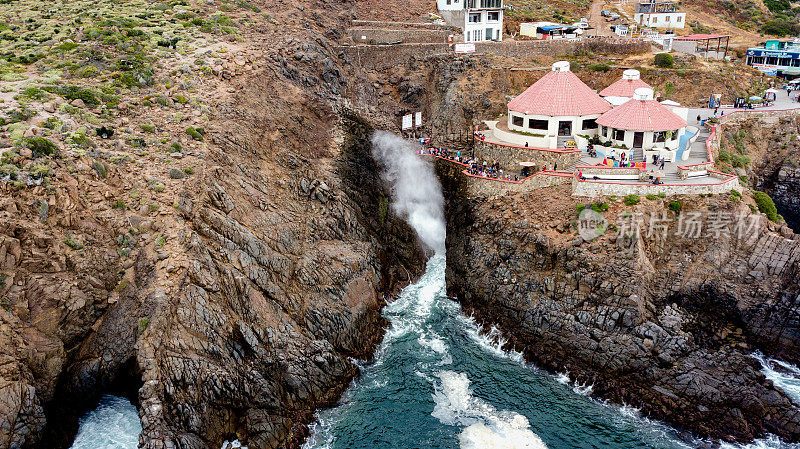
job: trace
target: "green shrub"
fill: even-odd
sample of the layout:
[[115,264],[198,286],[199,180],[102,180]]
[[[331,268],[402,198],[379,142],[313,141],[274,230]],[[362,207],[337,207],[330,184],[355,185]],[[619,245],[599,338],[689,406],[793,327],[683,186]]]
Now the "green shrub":
[[59,150],[54,143],[43,137],[31,137],[27,138],[24,138],[21,145],[31,150],[34,158],[44,156],[51,156]]
[[731,156],[732,164],[734,167],[745,168],[750,164],[751,158],[748,156],[736,154],[735,154]]
[[584,204],[577,204],[575,207],[578,215],[584,210],[585,210],[587,206]]
[[669,202],[669,209],[672,211],[676,212],[681,210],[682,206],[680,202],[676,200]]
[[64,241],[65,244],[74,250],[78,250],[82,249],[84,245],[70,234],[67,234],[67,235]]
[[730,199],[735,202],[738,202],[742,197],[741,193],[739,191],[735,190],[732,189],[729,194]]
[[192,139],[196,140],[201,141],[203,140],[203,136],[205,133],[203,129],[203,128],[188,127],[185,132],[192,137]]
[[191,167],[186,167],[184,170],[187,175],[191,175],[194,174],[194,169]]
[[658,197],[663,199],[664,198],[666,197],[666,193],[664,192],[659,192],[658,195]]
[[155,238],[155,245],[159,247],[162,247],[166,242],[166,237],[162,236],[164,235],[159,235],[159,236]]
[[719,151],[718,160],[717,158],[718,161],[723,163],[727,163],[731,162],[731,157],[730,153],[726,150],[721,150]]
[[599,202],[591,205],[591,209],[596,212],[600,213],[608,211],[609,207],[607,203],[603,202]]
[[14,97],[17,101],[23,100],[21,101],[30,100],[41,101],[45,100],[50,96],[44,91],[36,87],[28,87],[20,92],[19,94]]
[[600,72],[607,72],[611,70],[611,66],[606,63],[598,63],[596,64],[592,64],[587,67],[590,70]]
[[151,124],[142,124],[140,126],[143,132],[154,133],[155,131],[155,126]]
[[70,100],[81,99],[87,107],[96,107],[100,102],[95,91],[94,90],[73,85],[65,85],[63,86],[46,86],[43,90],[62,96],[62,97]]
[[174,143],[169,146],[170,152],[180,152],[182,149],[181,145],[177,142]]
[[665,96],[669,97],[670,96],[674,93],[674,84],[670,81],[665,82],[664,91]]
[[672,68],[674,65],[674,59],[672,55],[668,53],[660,53],[655,55],[654,59],[654,63],[657,67],[666,68]]
[[769,195],[764,192],[758,191],[754,191],[753,196],[754,201],[755,201],[759,211],[765,214],[770,221],[777,222],[778,220],[777,209],[773,201]]
[[623,200],[626,205],[631,206],[638,204],[640,201],[640,197],[635,194],[631,194],[626,196]]
[[169,177],[172,179],[181,179],[185,178],[186,175],[184,171],[180,170],[181,169],[171,168],[169,172]]
[[658,196],[654,194],[651,193],[646,195],[646,199],[651,201],[659,199],[658,198]]
[[106,178],[107,176],[108,169],[106,165],[102,162],[100,161],[94,161],[92,165],[92,169],[94,169],[100,177],[101,178]]

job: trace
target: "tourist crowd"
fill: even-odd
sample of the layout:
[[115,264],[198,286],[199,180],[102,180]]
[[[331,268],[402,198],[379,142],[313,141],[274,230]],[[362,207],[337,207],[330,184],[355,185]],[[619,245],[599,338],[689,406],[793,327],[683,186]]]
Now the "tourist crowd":
[[466,170],[470,175],[507,181],[519,181],[519,176],[506,173],[505,174],[498,161],[482,161],[477,158],[472,158],[463,156],[461,151],[450,150],[443,148],[424,147],[417,151],[420,154],[428,154],[459,163],[467,166]]

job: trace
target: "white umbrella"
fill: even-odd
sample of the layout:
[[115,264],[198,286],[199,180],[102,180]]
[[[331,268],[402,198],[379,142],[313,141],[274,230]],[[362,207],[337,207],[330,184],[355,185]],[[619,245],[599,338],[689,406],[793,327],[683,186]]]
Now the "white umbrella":
[[680,106],[680,103],[670,100],[665,100],[659,103],[663,104],[661,105],[670,106]]
[[796,84],[800,83],[800,78],[799,78],[789,81],[789,84]]
[[538,163],[534,162],[530,162],[524,161],[523,162],[519,162],[519,165],[525,167],[536,167]]
[[773,88],[770,88],[765,91],[768,93],[777,93],[775,94],[782,92],[778,90]]

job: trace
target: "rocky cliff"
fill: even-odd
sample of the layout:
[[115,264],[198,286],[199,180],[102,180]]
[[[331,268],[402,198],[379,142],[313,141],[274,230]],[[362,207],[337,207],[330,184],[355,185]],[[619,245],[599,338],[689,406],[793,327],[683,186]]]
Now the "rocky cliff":
[[[791,232],[759,217],[746,232],[731,221],[709,233],[714,217],[750,217],[750,210],[742,201],[723,195],[711,198],[653,198],[631,207],[616,199],[596,207],[608,219],[607,232],[592,242],[583,241],[576,230],[576,200],[569,199],[569,186],[490,197],[471,195],[469,184],[455,177],[447,167],[439,167],[448,193],[447,290],[484,324],[497,326],[529,361],[554,372],[568,372],[570,377],[593,385],[595,396],[641,408],[648,415],[668,422],[697,436],[744,442],[769,432],[793,441],[800,439],[800,413],[796,404],[764,378],[756,361],[747,356],[756,350],[797,362],[800,339],[800,285],[797,280],[799,243]],[[699,235],[685,234],[686,223],[666,203],[676,201],[685,218],[695,213],[703,224]],[[638,227],[624,224],[633,216],[642,220]]]
[[[223,440],[237,438],[257,448],[297,447],[316,408],[333,403],[358,371],[350,358],[369,358],[386,325],[379,312],[388,294],[421,272],[423,256],[409,227],[388,213],[388,195],[369,152],[370,125],[348,107],[343,95],[347,82],[333,58],[336,33],[350,17],[351,4],[303,2],[289,7],[244,2],[236,7],[184,2],[126,3],[102,2],[84,7],[113,19],[64,30],[65,34],[47,42],[53,49],[29,69],[37,74],[74,57],[107,77],[96,80],[64,72],[66,80],[56,79],[50,92],[35,88],[23,104],[31,114],[10,125],[3,115],[0,142],[3,148],[0,223],[0,448],[69,447],[80,415],[106,391],[128,395],[138,406],[143,427],[140,448],[219,448]],[[34,16],[30,26],[52,27],[55,15]],[[143,46],[150,66],[139,65]],[[99,64],[93,51],[103,53],[108,63]],[[13,3],[25,15],[27,2]]]

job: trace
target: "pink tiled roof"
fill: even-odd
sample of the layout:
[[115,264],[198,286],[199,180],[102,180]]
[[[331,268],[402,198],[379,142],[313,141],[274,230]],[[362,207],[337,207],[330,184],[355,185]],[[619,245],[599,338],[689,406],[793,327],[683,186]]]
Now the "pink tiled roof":
[[600,96],[605,97],[615,96],[616,97],[628,97],[632,98],[634,95],[634,91],[639,88],[644,88],[653,89],[650,85],[640,79],[634,79],[630,80],[626,79],[620,79],[604,89],[599,94]]
[[688,41],[695,41],[715,39],[729,37],[731,36],[729,35],[713,34],[694,34],[690,35],[684,36],[679,36],[674,38],[675,40]]
[[603,113],[611,109],[610,104],[604,100],[570,71],[563,71],[555,70],[550,72],[508,103],[508,110],[526,114],[553,116],[580,116]]
[[686,121],[655,100],[642,100],[632,99],[605,113],[595,121],[600,125],[618,129],[640,131],[659,131],[676,130],[686,126]]

